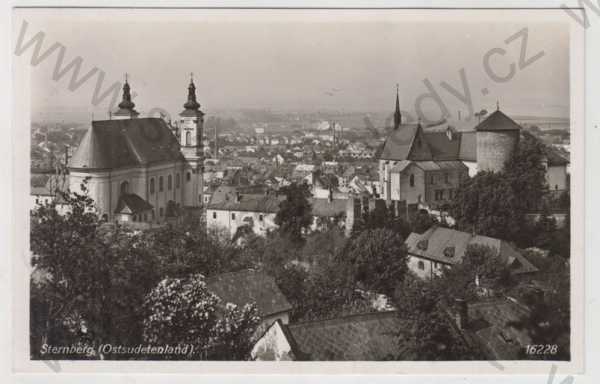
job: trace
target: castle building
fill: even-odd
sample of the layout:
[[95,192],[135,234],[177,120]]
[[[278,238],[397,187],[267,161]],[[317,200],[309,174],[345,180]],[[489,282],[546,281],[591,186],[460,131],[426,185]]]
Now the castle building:
[[190,81],[187,100],[180,115],[179,134],[175,134],[172,127],[161,118],[140,118],[131,99],[130,86],[126,78],[123,88],[123,98],[109,120],[92,121],[79,146],[69,163],[69,187],[71,191],[81,191],[81,186],[85,179],[88,194],[94,200],[98,213],[104,218],[111,221],[160,223],[185,208],[198,208],[202,206],[203,176],[203,153],[202,144],[203,114],[196,99],[194,82]]
[[[419,203],[434,208],[443,208],[454,196],[462,178],[473,176],[479,171],[499,172],[518,147],[522,128],[513,120],[501,111],[499,107],[470,131],[459,132],[450,126],[442,130],[438,128],[425,128],[420,124],[402,124],[397,90],[394,118],[394,129],[387,138],[380,156],[378,168],[380,183],[382,187],[382,198],[388,201],[398,200],[411,204]],[[546,164],[547,172],[547,179],[550,189],[560,191],[568,188],[568,178],[566,168],[568,161],[549,149]]]

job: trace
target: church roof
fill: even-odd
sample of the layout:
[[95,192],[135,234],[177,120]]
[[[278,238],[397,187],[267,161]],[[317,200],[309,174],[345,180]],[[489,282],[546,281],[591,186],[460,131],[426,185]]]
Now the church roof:
[[404,124],[401,125],[391,133],[385,141],[383,150],[381,154],[381,159],[390,160],[404,160],[408,159],[414,138],[417,131],[417,125],[413,124]]
[[171,161],[184,161],[178,141],[164,121],[159,118],[140,118],[132,119],[93,121],[72,158],[69,165],[70,169],[113,169]]
[[135,194],[122,194],[119,198],[116,209],[115,208],[115,213],[121,213],[136,214],[150,210],[154,207],[139,196]]
[[496,110],[491,114],[483,121],[475,127],[475,131],[508,131],[515,130],[519,131],[521,128],[516,122],[499,110]]

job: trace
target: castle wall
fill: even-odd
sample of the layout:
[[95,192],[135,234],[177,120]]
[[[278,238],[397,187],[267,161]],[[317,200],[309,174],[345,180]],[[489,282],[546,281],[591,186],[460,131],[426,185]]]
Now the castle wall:
[[505,164],[510,158],[514,150],[517,148],[519,140],[519,131],[515,130],[513,131],[477,131],[476,135],[477,149],[476,147],[478,171],[487,171],[498,172],[502,170]]

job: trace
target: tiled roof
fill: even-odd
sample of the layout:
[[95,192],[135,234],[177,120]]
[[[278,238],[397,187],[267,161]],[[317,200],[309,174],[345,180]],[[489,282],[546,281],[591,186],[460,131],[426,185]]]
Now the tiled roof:
[[468,330],[476,336],[479,342],[485,349],[490,354],[490,358],[502,360],[515,360],[520,358],[520,353],[527,344],[531,344],[532,341],[526,329],[517,329],[513,324],[518,322],[528,315],[529,310],[521,305],[506,299],[487,301],[470,304],[468,306],[468,312],[470,325]]
[[345,213],[348,200],[346,199],[335,199],[335,198],[330,201],[326,198],[310,198],[309,201],[312,207],[312,215],[322,217],[334,217]]
[[475,127],[475,131],[499,131],[516,130],[518,131],[522,128],[516,122],[499,110],[496,110],[491,114],[484,120]]
[[[235,193],[227,193],[223,195],[220,193],[218,201],[212,199],[207,209],[217,210],[238,211],[254,212],[277,213],[279,209],[279,205],[285,198],[285,196],[280,196],[260,194],[239,194],[239,200]],[[214,198],[217,192],[213,193]]]
[[475,130],[470,132],[460,132],[460,142],[459,159],[462,161],[477,161],[476,144],[476,134]]
[[392,358],[409,358],[407,348],[403,347],[401,339],[397,337],[401,331],[408,329],[406,322],[400,319],[396,311],[388,311],[346,316],[333,319],[292,324],[287,325],[288,334],[293,338],[296,355],[303,356],[309,360],[317,361],[351,361],[384,360]]
[[567,165],[570,161],[566,158],[555,149],[549,146],[546,146],[545,151],[546,156],[548,161],[548,166],[558,166]]
[[414,124],[404,124],[392,132],[385,141],[383,150],[380,157],[381,159],[390,160],[406,160],[409,156],[412,143],[418,126]]
[[274,279],[262,272],[251,270],[243,270],[238,272],[233,272],[217,275],[206,279],[208,289],[215,294],[225,302],[229,302],[241,306],[252,302],[256,303],[257,309],[263,317],[291,310],[292,307],[277,285]]
[[456,160],[459,158],[460,140],[460,133],[453,133],[451,141],[446,133],[447,132],[425,132],[424,136],[429,146],[433,159],[438,160]]
[[484,245],[496,250],[501,259],[506,261],[511,268],[513,273],[526,273],[538,271],[533,265],[515,249],[509,244],[502,240],[486,236],[472,234],[447,228],[434,226],[422,234],[411,233],[405,241],[410,255],[420,257],[447,264],[456,264],[461,262],[468,246],[473,244]]
[[179,143],[165,122],[159,118],[134,118],[136,119],[92,121],[92,125],[83,138],[69,165],[70,169],[113,169],[169,161],[183,161],[183,157],[180,151]]
[[152,210],[153,206],[136,194],[122,194],[119,198],[116,208],[114,213],[124,213],[137,214],[145,211]]

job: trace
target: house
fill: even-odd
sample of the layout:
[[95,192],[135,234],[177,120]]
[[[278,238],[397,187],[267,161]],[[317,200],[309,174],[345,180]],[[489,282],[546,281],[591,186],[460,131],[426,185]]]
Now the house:
[[409,360],[414,358],[403,344],[402,332],[410,328],[405,321],[400,319],[396,311],[386,311],[352,315],[325,320],[288,324],[278,321],[272,324],[254,346],[251,355],[253,359],[261,361],[364,361],[368,360],[377,361],[392,359]]
[[292,307],[275,282],[274,278],[260,271],[252,270],[241,270],[243,271],[232,272],[216,275],[206,279],[207,288],[225,302],[234,304],[238,306],[243,306],[250,303],[255,303],[261,320],[261,322],[256,332],[260,334],[275,322],[281,322],[281,324],[288,324],[290,314]]
[[423,279],[428,279],[441,274],[443,269],[461,262],[469,245],[475,244],[488,246],[496,251],[501,259],[506,261],[513,274],[526,274],[536,272],[537,268],[530,263],[521,253],[506,241],[486,236],[478,235],[438,226],[433,226],[422,234],[412,232],[405,241],[408,252],[408,261],[409,269]]
[[521,360],[527,346],[533,344],[529,330],[518,325],[530,315],[529,308],[510,297],[499,297],[468,303],[460,300],[456,308],[446,310],[454,329],[463,339],[469,347],[479,349],[484,355],[486,360],[494,361],[503,360]]

